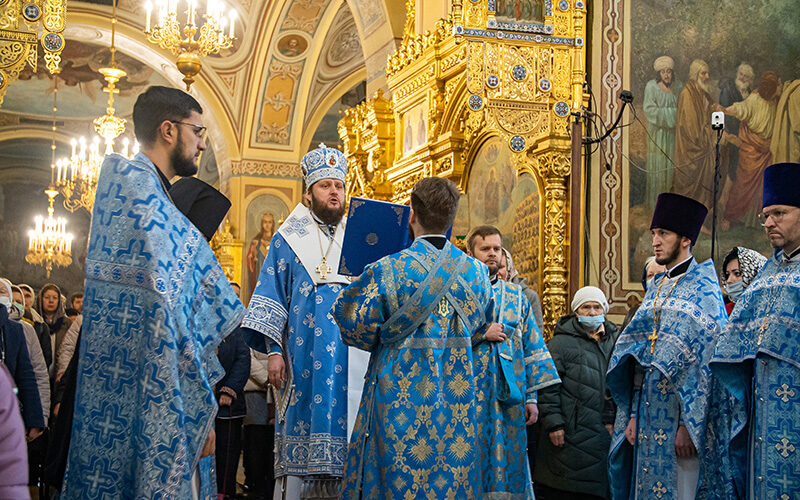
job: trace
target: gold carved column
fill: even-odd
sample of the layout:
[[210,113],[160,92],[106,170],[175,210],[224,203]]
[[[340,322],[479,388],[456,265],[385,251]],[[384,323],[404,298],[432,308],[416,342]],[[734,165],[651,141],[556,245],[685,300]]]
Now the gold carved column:
[[529,0],[529,18],[519,19],[497,11],[497,0],[452,0],[447,18],[437,22],[433,30],[418,34],[413,14],[426,4],[408,0],[406,25],[401,45],[387,62],[387,80],[392,96],[390,101],[380,95],[347,112],[338,127],[351,167],[351,193],[403,202],[407,199],[410,188],[422,177],[433,175],[449,177],[466,190],[470,159],[487,137],[501,137],[512,152],[512,161],[518,173],[532,173],[542,195],[539,221],[542,246],[531,251],[538,258],[546,337],[550,335],[558,317],[568,312],[569,275],[580,267],[570,256],[570,233],[570,221],[581,219],[585,202],[572,206],[570,177],[574,171],[569,129],[571,112],[580,108],[585,98],[581,87],[585,70],[584,40],[586,7],[583,0]]

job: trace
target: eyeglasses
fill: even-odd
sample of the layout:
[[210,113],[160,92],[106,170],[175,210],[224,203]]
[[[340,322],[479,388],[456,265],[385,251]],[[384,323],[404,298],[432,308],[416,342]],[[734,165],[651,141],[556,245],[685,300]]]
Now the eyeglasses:
[[172,123],[184,125],[188,126],[193,128],[193,131],[196,136],[201,139],[205,139],[206,134],[207,130],[207,127],[201,126],[194,124],[186,122],[171,120],[167,120]]
[[766,223],[767,219],[772,219],[776,223],[780,223],[782,220],[789,212],[788,210],[778,209],[766,212],[762,212],[757,215],[758,218],[761,222],[763,226]]

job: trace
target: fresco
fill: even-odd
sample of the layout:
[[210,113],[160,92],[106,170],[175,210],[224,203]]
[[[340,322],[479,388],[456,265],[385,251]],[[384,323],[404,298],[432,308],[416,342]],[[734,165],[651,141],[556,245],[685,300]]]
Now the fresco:
[[403,137],[402,146],[404,155],[414,152],[427,144],[427,103],[423,102],[415,106],[403,114]]
[[544,18],[544,0],[496,0],[495,7],[495,16],[498,22],[508,22],[513,23],[520,22],[543,22]]
[[[726,112],[726,128],[721,138],[719,197],[717,203],[719,260],[734,246],[749,246],[766,254],[771,250],[755,215],[761,208],[761,179],[764,168],[774,161],[770,146],[783,84],[800,78],[800,27],[791,21],[797,5],[788,0],[771,1],[769,10],[747,0],[729,0],[723,8],[709,2],[633,2],[630,18],[630,88],[635,95],[633,125],[628,129],[629,145],[623,156],[623,182],[629,182],[627,205],[628,219],[628,265],[629,276],[637,279],[652,247],[649,224],[657,195],[665,190],[685,194],[712,208],[716,134],[710,127],[710,114],[715,111]],[[710,257],[710,214],[694,252],[700,260]]]
[[288,58],[293,58],[301,56],[308,48],[308,40],[300,35],[292,34],[282,37],[278,42],[277,49],[280,54]]
[[286,204],[274,195],[262,195],[253,199],[248,205],[246,213],[246,233],[245,244],[243,248],[243,281],[242,286],[244,293],[243,298],[249,298],[255,288],[260,270],[267,253],[272,236],[289,212]]
[[502,232],[504,246],[511,251],[516,266],[522,275],[532,284],[536,284],[538,275],[539,195],[535,181],[529,174],[517,175],[511,163],[510,150],[500,138],[491,138],[481,145],[471,165],[466,193],[462,195],[453,229],[453,235],[457,238],[466,236],[471,228],[486,224],[496,226]]

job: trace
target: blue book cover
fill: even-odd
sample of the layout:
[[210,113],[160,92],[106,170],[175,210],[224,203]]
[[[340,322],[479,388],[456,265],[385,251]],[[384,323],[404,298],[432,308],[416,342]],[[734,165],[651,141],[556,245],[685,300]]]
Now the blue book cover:
[[412,241],[409,234],[409,220],[410,206],[383,201],[353,197],[350,202],[338,273],[347,276],[359,276],[366,266],[385,256],[398,252],[408,247]]

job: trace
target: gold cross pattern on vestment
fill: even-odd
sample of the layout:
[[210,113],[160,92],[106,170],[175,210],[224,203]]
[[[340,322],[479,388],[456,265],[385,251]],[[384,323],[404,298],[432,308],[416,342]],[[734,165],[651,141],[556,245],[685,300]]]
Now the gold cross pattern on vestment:
[[326,279],[327,275],[332,272],[332,268],[328,265],[325,257],[323,256],[321,261],[319,265],[315,267],[315,272],[320,275],[320,279]]

